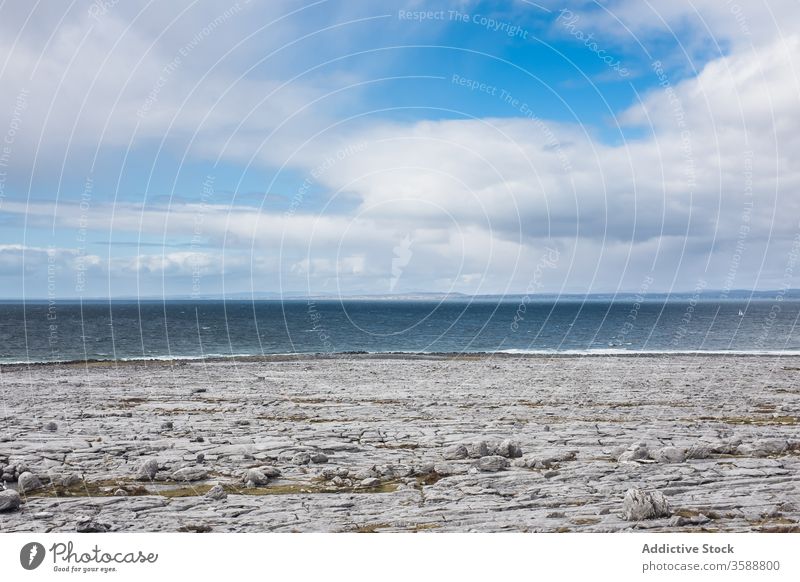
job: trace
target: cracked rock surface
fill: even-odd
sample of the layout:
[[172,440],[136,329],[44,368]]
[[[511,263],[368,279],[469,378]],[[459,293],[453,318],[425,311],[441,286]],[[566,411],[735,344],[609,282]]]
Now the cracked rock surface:
[[721,355],[545,356],[345,355],[325,357],[276,357],[198,362],[150,362],[0,367],[3,413],[0,419],[0,472],[6,491],[0,492],[0,531],[212,531],[219,532],[364,531],[800,531],[800,357]]

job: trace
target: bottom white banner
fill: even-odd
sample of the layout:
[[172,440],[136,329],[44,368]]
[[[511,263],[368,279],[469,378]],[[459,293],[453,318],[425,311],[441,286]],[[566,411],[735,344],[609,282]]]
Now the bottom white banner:
[[446,580],[487,580],[505,576],[537,578],[555,576],[582,577],[593,580],[735,580],[739,579],[800,580],[800,534],[339,534],[4,534],[0,534],[0,578],[7,580],[139,580],[156,575],[157,579],[219,580],[231,576],[253,576],[290,579],[317,579],[331,582],[366,578],[384,581],[430,580],[441,577]]

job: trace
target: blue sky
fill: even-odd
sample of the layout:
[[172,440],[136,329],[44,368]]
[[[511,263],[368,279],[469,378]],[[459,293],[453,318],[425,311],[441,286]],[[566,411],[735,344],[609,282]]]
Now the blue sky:
[[[672,1],[542,2],[174,2],[98,2],[7,4],[0,6],[0,141],[0,297],[201,296],[251,292],[347,294],[431,291],[473,293],[680,291],[696,289],[775,289],[793,285],[798,226],[798,35],[791,25],[800,14],[797,2]],[[555,255],[559,258],[544,274],[536,265]]]

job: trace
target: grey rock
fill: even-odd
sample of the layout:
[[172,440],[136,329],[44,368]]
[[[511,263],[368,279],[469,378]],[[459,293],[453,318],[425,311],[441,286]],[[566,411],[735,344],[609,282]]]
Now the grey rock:
[[83,481],[82,476],[76,473],[71,473],[71,474],[64,476],[60,479],[60,483],[63,487],[67,488],[74,487],[78,485]]
[[127,491],[124,489],[120,488],[116,490],[115,490],[113,494],[114,496],[123,497],[127,496],[129,495]]
[[311,461],[311,454],[307,452],[299,452],[292,455],[291,462],[296,465],[308,465]]
[[110,526],[107,524],[99,522],[89,518],[80,519],[76,524],[76,529],[77,533],[104,533],[110,531]]
[[9,490],[0,491],[0,512],[9,512],[18,510],[21,504],[21,499],[17,491],[9,489]]
[[377,472],[370,468],[362,469],[357,470],[352,473],[352,478],[358,481],[362,481],[366,479],[373,478],[377,476]]
[[152,481],[155,477],[158,471],[159,465],[158,461],[155,459],[147,459],[141,463],[137,468],[135,476],[135,479],[140,480],[147,480]]
[[58,430],[58,426],[56,422],[51,421],[46,423],[45,423],[44,427],[43,425],[44,430],[52,432],[54,432]]
[[377,487],[381,484],[381,480],[377,478],[368,478],[363,480],[358,484],[362,487],[367,488]]
[[253,487],[262,486],[267,484],[269,479],[263,472],[257,469],[248,469],[244,475],[243,480],[248,487]]
[[19,493],[29,493],[41,489],[43,486],[39,478],[30,472],[24,472],[18,476],[18,486],[17,488]]
[[206,470],[200,467],[192,466],[190,467],[184,467],[172,473],[172,479],[176,481],[189,482],[199,481],[206,479],[208,475]]
[[257,469],[262,472],[266,477],[271,478],[275,478],[281,476],[281,471],[276,468],[277,467],[271,466],[262,466]]
[[630,447],[618,457],[618,462],[622,463],[640,461],[650,459],[650,453],[645,443],[636,443]]
[[508,467],[509,461],[504,457],[497,455],[490,455],[478,459],[474,466],[481,472],[498,472]]
[[787,440],[781,439],[765,439],[750,443],[746,443],[738,446],[736,453],[743,456],[762,457],[766,457],[780,454],[787,450],[789,444]]
[[479,441],[479,442],[468,445],[467,448],[469,458],[479,458],[487,456],[490,454],[489,444],[485,441]]
[[446,460],[459,460],[466,459],[469,455],[468,451],[466,446],[462,444],[458,444],[448,447],[444,452],[442,457]]
[[327,463],[329,459],[327,455],[321,452],[317,452],[310,455],[310,462],[317,464],[322,464]]
[[647,491],[637,488],[631,488],[626,492],[623,502],[623,516],[626,521],[639,521],[663,517],[667,517],[671,514],[668,502],[662,493],[658,491]]
[[516,442],[509,439],[505,439],[498,444],[496,448],[496,454],[503,457],[510,458],[518,458],[524,456],[521,447]]
[[715,454],[713,448],[707,444],[699,443],[691,446],[687,449],[686,459],[698,459],[696,460],[706,459],[711,457]]
[[227,498],[228,494],[220,484],[216,484],[207,492],[204,497],[212,500],[223,500]]
[[454,475],[465,474],[469,471],[467,466],[451,463],[435,463],[433,470],[437,475],[444,477]]
[[660,463],[681,463],[685,461],[687,456],[687,449],[678,447],[669,446],[658,449],[653,455],[653,458]]

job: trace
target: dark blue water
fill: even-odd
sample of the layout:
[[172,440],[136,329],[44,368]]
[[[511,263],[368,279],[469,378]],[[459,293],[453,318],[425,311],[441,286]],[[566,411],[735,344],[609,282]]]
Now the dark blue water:
[[616,302],[592,301],[526,302],[512,301],[312,301],[203,301],[72,303],[0,303],[0,362],[33,362],[63,360],[163,358],[300,353],[372,352],[615,351],[714,351],[779,352],[800,350],[800,334],[797,329],[800,301],[680,301]]

